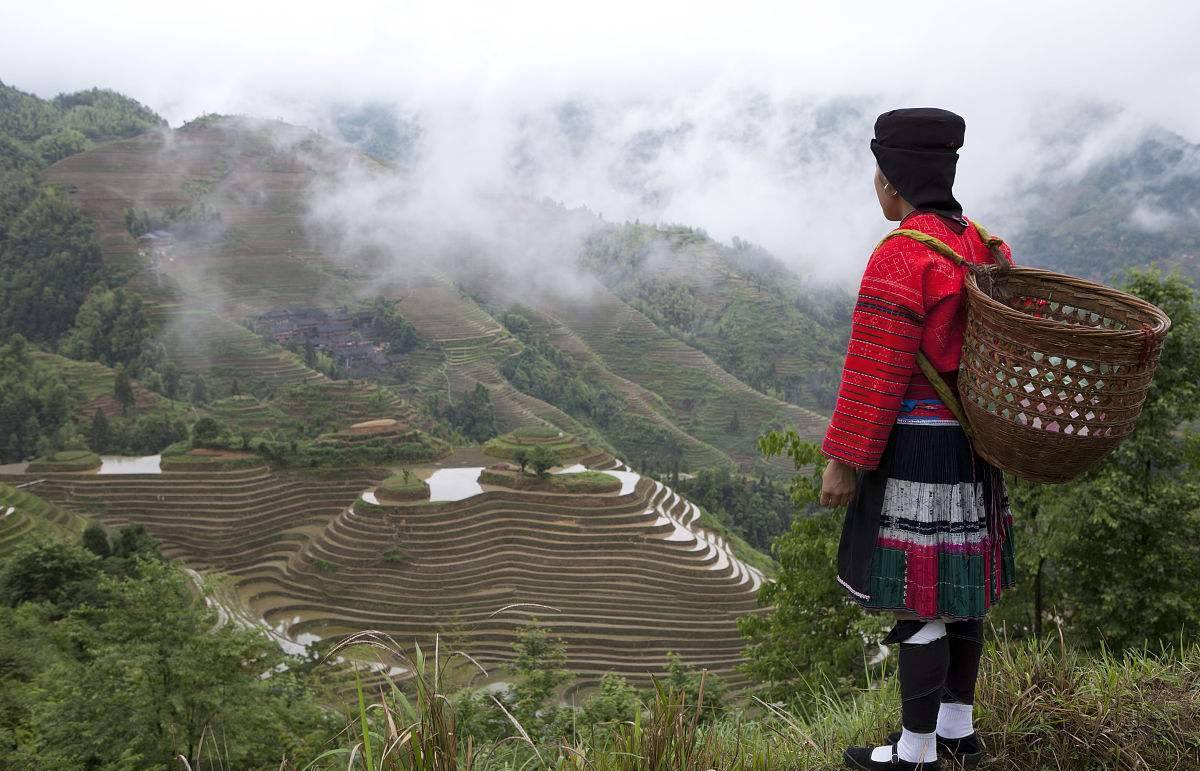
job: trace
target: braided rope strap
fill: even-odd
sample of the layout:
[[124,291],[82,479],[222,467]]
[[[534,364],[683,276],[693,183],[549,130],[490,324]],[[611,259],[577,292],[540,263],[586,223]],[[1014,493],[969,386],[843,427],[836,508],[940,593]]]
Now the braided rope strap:
[[[992,285],[992,271],[982,266],[967,261],[951,247],[936,237],[920,231],[911,229],[897,229],[885,235],[880,244],[893,237],[902,236],[918,241],[973,273],[981,284]],[[973,445],[974,433],[956,393],[940,374],[922,351],[918,350],[917,361],[922,372],[941,400],[955,417]],[[1000,249],[1003,240],[990,234],[983,226],[973,222],[975,228],[984,243],[989,249],[1000,271],[1004,271],[1012,265]]]

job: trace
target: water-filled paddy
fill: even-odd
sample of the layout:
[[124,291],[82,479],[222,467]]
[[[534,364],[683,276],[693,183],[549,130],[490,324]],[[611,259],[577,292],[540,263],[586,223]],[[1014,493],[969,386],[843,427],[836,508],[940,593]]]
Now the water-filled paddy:
[[455,501],[464,499],[484,492],[478,481],[479,474],[484,468],[480,467],[446,468],[436,470],[425,480],[430,488],[430,501]]
[[105,455],[101,457],[101,465],[96,473],[101,474],[161,474],[161,455],[138,457]]

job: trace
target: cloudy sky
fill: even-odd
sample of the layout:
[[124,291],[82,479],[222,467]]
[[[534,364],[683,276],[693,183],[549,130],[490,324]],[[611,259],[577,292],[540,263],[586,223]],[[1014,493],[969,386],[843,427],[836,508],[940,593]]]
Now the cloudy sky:
[[[465,189],[511,187],[513,146],[530,146],[544,155],[522,182],[523,190],[604,212],[611,219],[639,216],[704,226],[719,239],[741,234],[810,269],[837,275],[820,256],[832,252],[860,253],[881,228],[868,183],[873,163],[865,149],[873,112],[895,106],[936,105],[960,111],[969,123],[958,196],[973,211],[996,208],[1009,180],[1107,151],[1113,139],[1154,123],[1200,143],[1200,2],[1011,1],[1007,2],[627,2],[335,2],[69,2],[46,0],[0,6],[0,80],[44,96],[99,85],[132,95],[177,124],[205,112],[248,113],[321,127],[331,103],[381,102],[417,116],[433,136],[427,167],[447,202]],[[661,195],[650,205],[613,174],[627,162],[629,144],[649,131],[675,137],[635,172]],[[864,117],[836,128],[842,135],[797,156],[795,136],[819,137],[822,117],[802,106],[854,99]],[[564,146],[560,126],[544,125],[564,101],[593,109],[588,152]],[[1097,134],[1079,106],[1099,102],[1121,112]],[[1044,122],[1069,135],[1079,122],[1079,147],[1045,149]],[[847,244],[845,228],[863,232]]]

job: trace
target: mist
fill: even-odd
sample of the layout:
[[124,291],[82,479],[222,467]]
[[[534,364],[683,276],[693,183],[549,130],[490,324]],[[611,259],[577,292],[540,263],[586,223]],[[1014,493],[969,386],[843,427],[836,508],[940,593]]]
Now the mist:
[[[871,191],[870,129],[877,113],[897,106],[938,105],[964,114],[968,128],[956,189],[968,213],[1006,236],[1022,226],[1025,187],[1041,179],[1075,177],[1155,126],[1200,141],[1200,103],[1180,96],[1200,92],[1200,59],[1191,36],[1200,26],[1200,5],[1184,2],[1143,2],[1135,15],[1117,3],[1007,3],[1002,9],[936,1],[913,8],[872,1],[842,8],[765,2],[713,9],[682,3],[579,5],[540,3],[494,6],[459,3],[236,4],[220,1],[182,11],[151,3],[55,4],[0,11],[0,78],[44,96],[96,85],[113,88],[147,103],[175,125],[209,111],[280,118],[340,139],[336,116],[369,104],[389,114],[412,144],[396,159],[397,174],[345,173],[315,191],[311,221],[315,232],[341,232],[347,249],[388,246],[400,261],[442,259],[465,248],[492,253],[526,277],[565,259],[587,229],[577,217],[557,231],[514,201],[549,201],[609,221],[685,223],[728,243],[735,236],[762,245],[798,272],[818,282],[850,283],[861,268],[871,246],[886,229]],[[1144,207],[1135,221],[1156,227],[1156,212]]]

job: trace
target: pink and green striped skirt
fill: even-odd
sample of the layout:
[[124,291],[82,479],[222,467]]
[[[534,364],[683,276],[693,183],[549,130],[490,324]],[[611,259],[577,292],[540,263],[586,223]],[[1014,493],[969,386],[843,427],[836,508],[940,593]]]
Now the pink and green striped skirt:
[[895,425],[878,469],[860,473],[856,494],[848,508],[839,549],[838,580],[854,600],[868,610],[909,612],[920,618],[970,619],[983,617],[1015,580],[1012,522],[1002,473],[972,452],[964,432],[956,422],[947,420],[902,422]]

